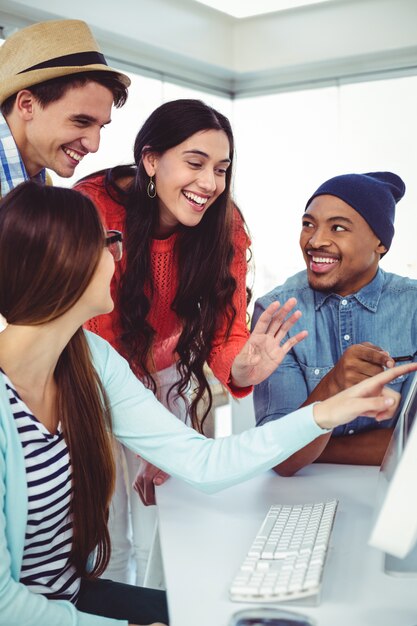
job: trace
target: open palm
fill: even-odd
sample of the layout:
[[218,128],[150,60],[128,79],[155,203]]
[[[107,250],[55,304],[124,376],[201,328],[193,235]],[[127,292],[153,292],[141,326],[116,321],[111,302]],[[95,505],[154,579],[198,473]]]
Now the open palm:
[[308,333],[304,330],[281,343],[288,332],[302,315],[299,310],[294,311],[297,302],[295,298],[290,298],[282,307],[278,301],[269,305],[259,318],[248,340],[232,364],[231,372],[233,384],[239,387],[244,387],[260,383],[268,377],[280,364],[289,350],[306,337]]

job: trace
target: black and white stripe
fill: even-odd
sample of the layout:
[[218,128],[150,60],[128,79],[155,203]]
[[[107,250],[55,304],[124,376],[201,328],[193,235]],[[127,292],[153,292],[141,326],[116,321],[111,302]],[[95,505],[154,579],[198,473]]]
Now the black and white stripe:
[[75,601],[79,590],[80,580],[69,560],[73,534],[71,514],[72,478],[71,466],[68,449],[59,424],[56,433],[51,434],[42,423],[38,421],[22,400],[6,375],[2,372],[8,393],[9,399],[24,453],[28,491],[28,514],[20,582],[26,585],[31,591],[42,594],[51,599],[63,599]]

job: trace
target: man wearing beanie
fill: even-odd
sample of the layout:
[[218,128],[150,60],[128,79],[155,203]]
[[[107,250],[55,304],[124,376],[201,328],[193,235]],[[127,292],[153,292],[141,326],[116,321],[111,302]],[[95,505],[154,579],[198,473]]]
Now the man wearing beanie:
[[128,77],[109,67],[99,49],[87,24],[78,20],[58,20],[39,23],[20,30],[7,39],[0,49],[0,196],[5,195],[18,184],[30,178],[45,182],[46,178],[45,168],[49,168],[62,177],[71,177],[78,163],[90,152],[96,152],[99,146],[101,128],[110,122],[111,106],[123,106],[127,97]]
[[[417,360],[417,281],[383,271],[379,266],[380,258],[389,250],[394,233],[395,204],[404,196],[405,186],[400,177],[390,172],[375,172],[364,174],[348,174],[334,177],[321,185],[307,202],[302,220],[300,244],[307,268],[256,301],[253,323],[273,300],[285,301],[290,297],[296,297],[303,315],[302,324],[308,331],[308,337],[289,352],[280,366],[268,379],[255,388],[254,399],[257,426],[279,418],[301,406],[325,399],[346,388],[395,364],[395,358],[405,361]],[[304,466],[316,460],[321,462],[377,465],[381,462],[392,432],[395,420],[380,422],[361,416],[349,424],[319,438],[275,468],[280,475],[291,475]],[[391,387],[404,393],[412,378],[398,377]]]

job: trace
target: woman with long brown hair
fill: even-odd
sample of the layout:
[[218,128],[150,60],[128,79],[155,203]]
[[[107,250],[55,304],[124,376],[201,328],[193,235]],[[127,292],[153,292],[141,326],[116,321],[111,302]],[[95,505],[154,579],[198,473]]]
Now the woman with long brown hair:
[[313,406],[305,407],[278,421],[223,440],[208,440],[173,417],[132,373],[126,361],[103,339],[82,329],[82,325],[93,316],[108,312],[114,307],[109,288],[115,264],[121,255],[121,232],[105,232],[93,203],[73,190],[41,186],[31,182],[18,186],[0,202],[0,312],[9,323],[0,338],[0,626],[59,624],[63,626],[111,626],[168,621],[165,592],[116,583],[98,578],[108,564],[110,544],[106,523],[114,480],[110,433],[146,460],[208,492],[237,483],[276,464],[327,430],[363,413],[381,419],[392,417],[400,395],[383,388],[384,383],[417,366],[409,365],[393,369]]
[[[275,337],[273,332],[265,333],[262,321],[250,337],[247,326],[247,295],[246,280],[249,239],[243,217],[231,198],[234,140],[230,123],[224,115],[199,100],[184,99],[164,103],[153,112],[138,132],[134,147],[134,165],[117,167],[88,177],[76,185],[77,189],[92,199],[98,208],[107,227],[125,232],[126,257],[116,270],[112,287],[116,305],[112,313],[89,321],[86,327],[106,339],[125,357],[136,374],[172,412],[201,432],[212,405],[212,396],[205,368],[207,362],[219,382],[236,398],[249,394],[253,384],[261,382],[276,369],[287,350],[307,334],[302,332],[281,346],[287,326]],[[135,557],[137,585],[143,582],[155,518],[154,510],[145,510],[132,489],[126,486],[124,465],[145,506],[155,503],[154,484],[160,484],[167,478],[167,474],[122,446],[116,450],[117,482],[109,523],[114,555],[107,573],[124,583],[130,580],[130,553]],[[282,319],[295,305],[294,299],[279,312],[277,332]],[[267,312],[268,319],[278,310],[275,302]],[[297,311],[291,318],[293,323],[301,315]]]

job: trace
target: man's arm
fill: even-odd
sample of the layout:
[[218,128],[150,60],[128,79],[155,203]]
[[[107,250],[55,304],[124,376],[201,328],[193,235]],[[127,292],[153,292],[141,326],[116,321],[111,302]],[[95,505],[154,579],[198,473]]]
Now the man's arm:
[[358,465],[380,465],[382,461],[393,432],[393,428],[385,428],[383,429],[373,430],[345,436],[331,438],[321,454],[316,460],[323,463],[353,464]]
[[[303,467],[315,461],[334,463],[377,465],[381,462],[392,431],[388,429],[381,429],[344,437],[333,437],[329,434],[324,435],[303,448],[274,468],[277,473],[283,476],[291,476]],[[303,406],[326,399],[366,378],[370,377],[380,372],[386,367],[394,367],[394,362],[387,352],[372,344],[367,342],[349,347],[332,369],[318,384],[302,405]]]

